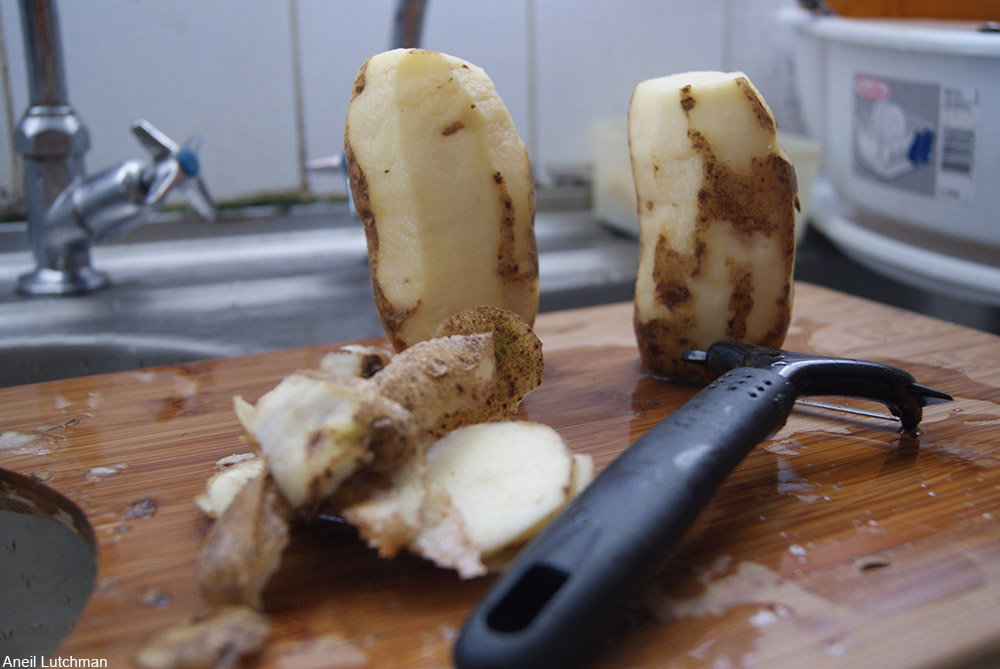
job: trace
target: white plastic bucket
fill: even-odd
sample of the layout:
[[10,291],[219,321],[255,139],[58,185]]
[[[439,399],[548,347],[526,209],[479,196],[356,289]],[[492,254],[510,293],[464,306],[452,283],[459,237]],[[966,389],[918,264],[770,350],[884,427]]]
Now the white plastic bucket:
[[826,174],[840,196],[863,211],[962,243],[1000,248],[1000,34],[976,31],[977,24],[935,21],[853,19],[796,13],[795,66],[803,116],[811,135],[824,142]]

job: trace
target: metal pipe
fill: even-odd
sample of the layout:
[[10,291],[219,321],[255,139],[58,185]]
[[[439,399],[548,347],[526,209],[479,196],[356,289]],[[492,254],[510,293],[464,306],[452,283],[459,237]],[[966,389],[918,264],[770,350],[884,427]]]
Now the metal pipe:
[[392,48],[419,48],[427,0],[399,0],[396,10],[392,41]]
[[30,240],[37,267],[35,272],[20,278],[19,291],[31,293],[68,293],[85,291],[104,284],[104,279],[90,268],[90,247],[85,230],[76,225],[55,229],[46,216],[57,199],[64,195],[69,185],[85,177],[84,156],[90,145],[88,130],[69,106],[57,10],[53,0],[21,0],[20,6],[29,85],[30,105],[16,127],[13,138],[13,149],[23,157],[26,216]]
[[60,106],[68,104],[68,98],[58,13],[53,0],[21,0],[21,16],[27,62],[30,99],[32,105]]

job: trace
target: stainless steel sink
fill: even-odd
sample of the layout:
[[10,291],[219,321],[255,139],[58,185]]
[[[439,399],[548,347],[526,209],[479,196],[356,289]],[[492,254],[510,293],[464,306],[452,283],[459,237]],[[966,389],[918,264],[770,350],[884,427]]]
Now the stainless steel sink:
[[[11,385],[158,365],[380,336],[384,334],[373,303],[363,229],[342,204],[335,203],[278,210],[267,207],[228,214],[212,225],[166,213],[120,240],[94,249],[94,266],[112,277],[112,286],[87,295],[71,297],[25,297],[14,294],[17,277],[32,268],[23,224],[0,224],[0,385]],[[553,205],[541,197],[535,228],[540,254],[541,310],[548,311],[631,298],[637,265],[637,242],[603,227],[577,199]]]
[[97,564],[93,532],[83,513],[68,500],[54,491],[24,476],[0,469],[0,570],[0,642],[0,647],[7,658],[35,658],[52,653],[71,628],[86,604],[95,582]]
[[24,339],[11,338],[3,341],[0,351],[0,387],[104,373],[136,369],[234,355],[242,351],[179,338],[122,336],[107,333],[98,335],[55,335]]

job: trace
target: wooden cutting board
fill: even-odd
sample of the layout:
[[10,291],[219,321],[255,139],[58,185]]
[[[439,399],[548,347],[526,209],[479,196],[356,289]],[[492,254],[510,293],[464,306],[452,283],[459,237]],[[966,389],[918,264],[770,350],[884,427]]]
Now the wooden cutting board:
[[[917,436],[901,436],[889,422],[798,408],[780,432],[752,452],[725,483],[679,549],[622,623],[611,625],[597,665],[610,667],[717,666],[815,667],[826,666],[904,667],[949,664],[1000,653],[1000,337],[799,283],[787,349],[881,361],[908,369],[920,382],[954,395],[955,402],[928,408]],[[106,659],[110,667],[126,667],[151,633],[206,610],[195,584],[193,565],[206,526],[193,501],[221,458],[248,450],[231,407],[234,394],[254,400],[295,369],[314,366],[332,345],[0,389],[0,433],[34,434],[33,442],[0,453],[0,467],[41,478],[80,506],[95,530],[99,553],[97,585],[79,621],[59,650],[64,657]],[[274,633],[256,667],[450,667],[451,646],[465,618],[492,580],[463,581],[414,557],[380,560],[345,526],[298,527],[280,569],[264,594]],[[698,389],[656,381],[641,371],[631,327],[631,303],[543,314],[535,327],[545,346],[545,382],[522,404],[521,417],[551,424],[576,451],[592,454],[598,470]]]

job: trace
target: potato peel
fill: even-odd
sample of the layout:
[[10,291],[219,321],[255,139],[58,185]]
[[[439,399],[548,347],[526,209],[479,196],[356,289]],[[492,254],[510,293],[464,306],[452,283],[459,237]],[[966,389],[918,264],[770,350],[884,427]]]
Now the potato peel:
[[443,424],[445,430],[488,421],[504,420],[514,416],[523,398],[542,383],[544,362],[541,342],[528,323],[514,312],[490,306],[466,310],[439,324],[435,332],[436,337],[460,334],[492,333],[496,372],[496,380],[493,392],[484,404],[450,415]]
[[262,592],[267,582],[279,566],[281,555],[288,543],[290,530],[287,518],[287,507],[265,475],[261,474],[246,480],[235,494],[231,502],[212,525],[203,543],[197,562],[197,576],[200,590],[212,605],[239,604],[262,609]]
[[265,644],[271,629],[267,617],[247,606],[223,606],[212,611],[209,615],[182,622],[163,630],[151,638],[136,655],[135,662],[138,669],[186,669],[239,666],[240,659],[257,655]]
[[261,397],[252,411],[239,400],[235,404],[240,419],[266,459],[268,470],[283,495],[294,508],[308,512],[315,509],[346,479],[364,466],[387,469],[406,459],[415,447],[417,430],[412,414],[397,403],[381,394],[375,385],[364,379],[346,378],[305,371],[289,375],[273,390]]

